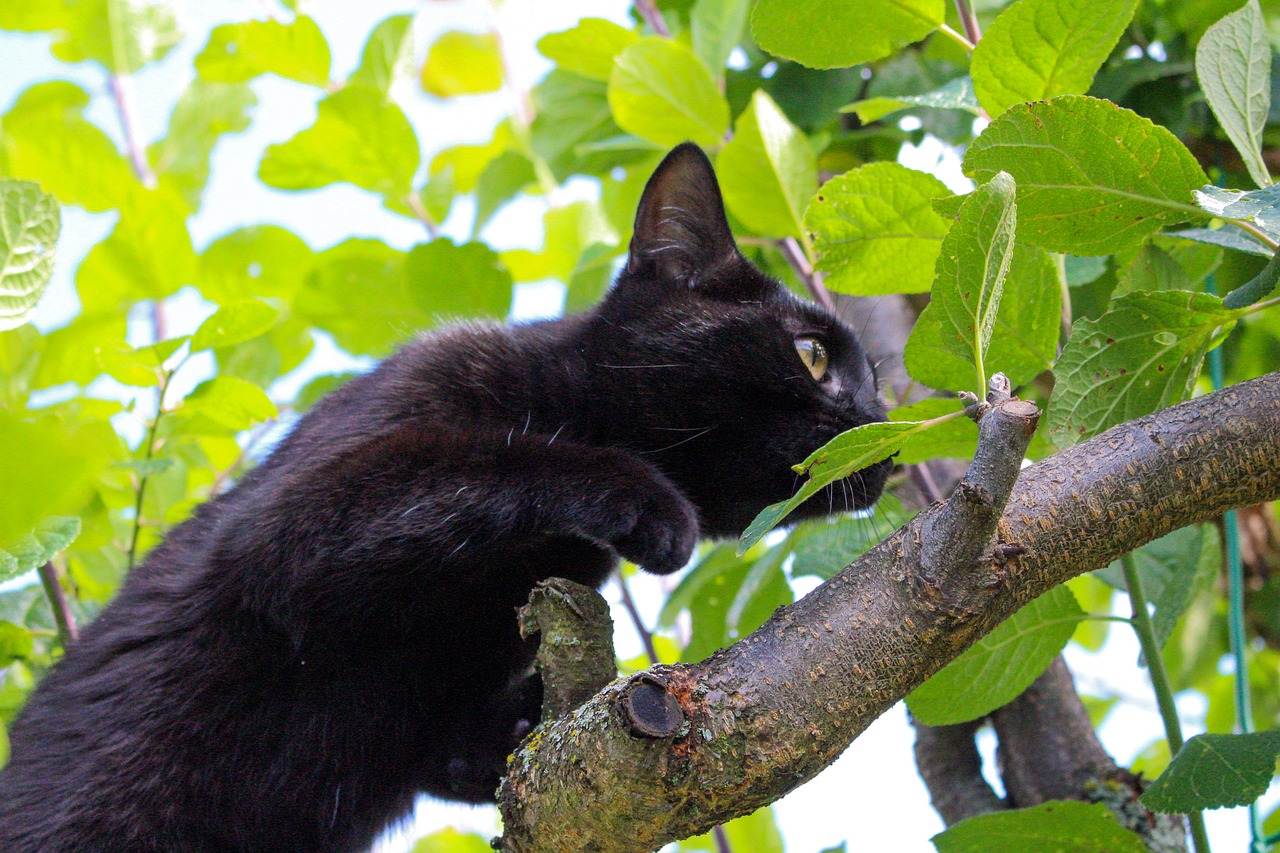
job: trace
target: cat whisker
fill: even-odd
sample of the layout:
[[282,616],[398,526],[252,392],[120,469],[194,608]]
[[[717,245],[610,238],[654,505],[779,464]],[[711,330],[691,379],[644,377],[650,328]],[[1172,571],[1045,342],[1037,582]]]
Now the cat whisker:
[[552,445],[563,429],[567,426],[567,422],[562,424],[552,436],[548,442],[548,447]]
[[716,429],[718,425],[713,425],[670,445],[651,451],[639,451],[643,455],[652,455],[664,452],[672,449],[690,441],[692,441]]
[[531,422],[531,418],[532,414],[531,410],[527,412],[526,419],[524,426],[522,430],[522,436],[527,435]]
[[614,369],[630,369],[683,368],[689,366],[685,364],[671,363],[673,364],[647,364],[627,365],[597,364],[596,366],[601,368]]

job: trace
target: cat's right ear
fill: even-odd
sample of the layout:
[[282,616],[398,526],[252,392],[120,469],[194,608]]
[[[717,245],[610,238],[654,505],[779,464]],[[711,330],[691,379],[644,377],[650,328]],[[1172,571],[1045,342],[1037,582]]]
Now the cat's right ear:
[[686,142],[673,149],[662,161],[648,181],[638,208],[626,269],[634,274],[676,281],[692,288],[719,266],[740,257],[729,227],[722,198],[713,168],[705,153],[694,143]]

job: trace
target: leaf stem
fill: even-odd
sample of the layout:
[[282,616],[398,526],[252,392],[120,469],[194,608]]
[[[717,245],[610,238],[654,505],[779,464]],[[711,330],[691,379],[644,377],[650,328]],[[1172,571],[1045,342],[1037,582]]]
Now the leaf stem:
[[835,305],[830,293],[825,287],[820,273],[814,269],[808,255],[794,237],[788,237],[778,242],[778,247],[785,259],[805,285],[814,301],[830,311],[835,312]]
[[654,32],[661,37],[669,38],[671,33],[660,11],[652,0],[635,0],[635,8]]
[[953,28],[944,23],[939,26],[939,31],[944,35],[953,40],[971,54],[975,48],[975,44]]
[[[1157,642],[1141,579],[1131,552],[1120,558],[1133,612],[1131,622],[1140,644],[1163,724],[1170,754],[1176,756],[1183,746],[1184,742],[1171,689],[1160,648]],[[1211,853],[1202,814],[1197,810],[1187,814],[1196,853]]]
[[79,640],[78,629],[64,592],[60,584],[56,567],[52,562],[47,562],[38,568],[38,575],[54,616],[59,641],[64,649]]
[[958,13],[967,39],[975,46],[981,38],[981,34],[976,14],[969,0],[955,0],[954,4]]
[[438,235],[438,226],[432,218],[416,192],[410,192],[405,196],[404,201],[414,215],[422,224],[430,239],[435,240]]
[[633,625],[643,644],[651,665],[661,663],[652,634],[646,626],[632,596],[620,566],[615,573],[615,579],[620,591],[622,603],[631,619]]
[[135,514],[128,554],[127,569],[131,571],[135,566],[139,536],[142,524],[143,505],[149,474],[147,468],[154,457],[158,427],[164,411],[164,398],[173,373],[162,371],[162,380],[160,386],[156,413],[148,429],[144,462],[146,466],[140,474],[135,503]]
[[1252,223],[1244,220],[1239,220],[1231,219],[1230,222],[1265,244],[1268,248],[1274,252],[1280,249],[1280,243],[1264,231]]
[[157,179],[149,163],[136,126],[128,75],[117,72],[109,75],[109,86],[121,123],[125,139],[127,152],[135,175],[147,189],[154,189],[157,184]]

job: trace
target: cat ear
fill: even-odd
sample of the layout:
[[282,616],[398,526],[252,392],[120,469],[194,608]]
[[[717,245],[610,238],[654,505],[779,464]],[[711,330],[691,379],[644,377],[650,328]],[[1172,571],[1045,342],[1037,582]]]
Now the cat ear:
[[658,166],[646,185],[638,208],[626,271],[678,281],[691,287],[717,267],[738,257],[738,251],[729,227],[721,195],[712,165],[703,151],[694,143],[686,142],[673,149]]

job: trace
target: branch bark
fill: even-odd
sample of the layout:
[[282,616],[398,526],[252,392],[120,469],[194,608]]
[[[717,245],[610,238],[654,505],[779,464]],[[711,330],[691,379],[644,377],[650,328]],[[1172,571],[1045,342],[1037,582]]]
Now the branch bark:
[[[653,668],[639,677],[663,687],[677,702],[683,721],[672,738],[638,736],[623,722],[618,703],[631,681],[615,682],[568,716],[541,730],[518,751],[500,794],[508,851],[648,851],[769,803],[816,775],[879,715],[1026,603],[1052,587],[1177,528],[1280,495],[1280,372],[1123,424],[1023,471],[1001,513],[995,484],[1022,459],[1017,446],[998,451],[1011,433],[1000,422],[1019,417],[1004,403],[983,417],[979,452],[993,468],[946,504],[926,511],[800,602],[781,609],[756,633],[696,665]],[[955,548],[923,547],[922,531],[950,528],[961,537]],[[992,519],[991,532],[956,528],[946,520],[948,512]],[[965,564],[946,562],[946,554],[964,555]]]

